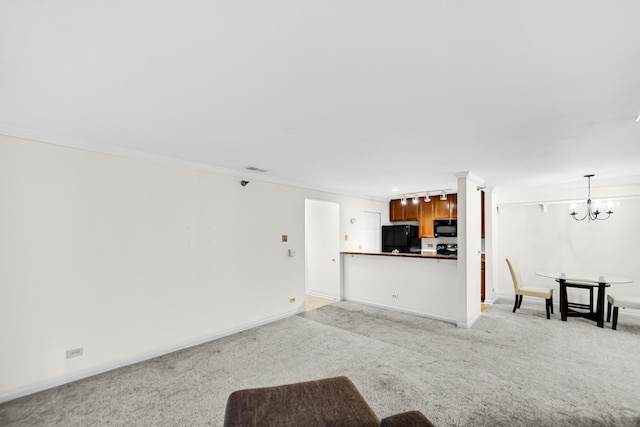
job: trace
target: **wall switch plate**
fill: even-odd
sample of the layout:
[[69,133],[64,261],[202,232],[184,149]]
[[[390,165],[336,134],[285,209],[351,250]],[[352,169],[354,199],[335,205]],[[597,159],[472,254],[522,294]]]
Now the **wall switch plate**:
[[81,346],[80,348],[70,349],[66,351],[66,358],[68,359],[76,357],[79,357],[83,355],[83,349]]
[[296,299],[297,298],[293,297],[289,299],[290,304],[291,303],[294,303]]

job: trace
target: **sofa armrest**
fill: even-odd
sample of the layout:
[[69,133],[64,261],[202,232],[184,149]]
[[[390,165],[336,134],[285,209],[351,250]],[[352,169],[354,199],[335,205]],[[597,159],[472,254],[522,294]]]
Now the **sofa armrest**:
[[417,411],[409,411],[407,412],[401,413],[387,417],[386,417],[381,420],[380,427],[435,427],[435,425],[424,416],[421,412]]

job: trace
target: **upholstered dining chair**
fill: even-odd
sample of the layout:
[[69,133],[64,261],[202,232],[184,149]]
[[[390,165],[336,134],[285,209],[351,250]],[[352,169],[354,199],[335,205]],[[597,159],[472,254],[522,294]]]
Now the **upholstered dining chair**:
[[607,315],[606,320],[608,323],[611,319],[612,308],[613,306],[613,316],[612,329],[617,330],[618,312],[620,307],[624,308],[639,309],[640,311],[640,298],[638,297],[619,295],[608,294],[607,297],[608,302],[607,311]]
[[513,311],[514,313],[518,307],[519,309],[524,295],[528,296],[544,298],[546,302],[546,311],[547,319],[550,319],[550,313],[553,313],[553,288],[536,286],[528,286],[523,283],[516,263],[508,258],[505,258],[510,271],[514,287],[515,295],[515,301]]

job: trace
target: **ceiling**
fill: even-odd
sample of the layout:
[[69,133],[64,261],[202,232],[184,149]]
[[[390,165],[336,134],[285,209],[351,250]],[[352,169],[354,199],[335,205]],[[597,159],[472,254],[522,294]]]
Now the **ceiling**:
[[[3,0],[0,4],[0,134],[106,151],[155,156],[199,164],[224,173],[374,199],[393,199],[397,194],[456,187],[456,173],[470,170],[498,192],[586,186],[583,174],[596,173],[592,186],[640,183],[640,40],[640,2],[636,0],[491,1],[377,0],[182,0],[56,1],[38,0]],[[245,170],[249,166],[265,169],[263,174]]]

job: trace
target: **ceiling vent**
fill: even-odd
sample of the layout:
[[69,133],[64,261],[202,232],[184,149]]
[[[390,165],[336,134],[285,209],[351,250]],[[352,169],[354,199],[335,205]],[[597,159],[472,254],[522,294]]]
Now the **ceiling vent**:
[[250,166],[245,168],[247,170],[249,170],[254,172],[258,172],[265,173],[269,171],[261,168]]

